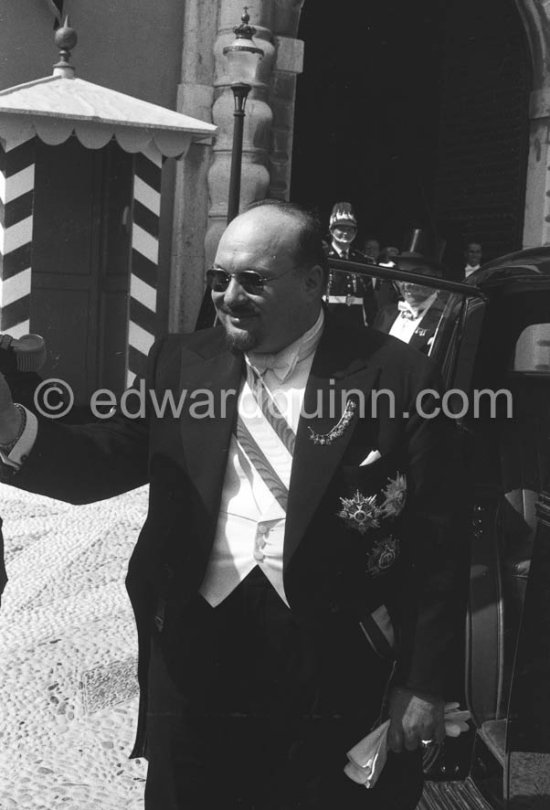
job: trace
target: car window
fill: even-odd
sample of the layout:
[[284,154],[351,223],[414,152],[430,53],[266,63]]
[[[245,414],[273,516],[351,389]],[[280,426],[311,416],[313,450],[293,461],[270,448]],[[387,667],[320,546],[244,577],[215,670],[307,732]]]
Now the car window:
[[550,375],[550,323],[536,323],[528,326],[522,331],[516,343],[509,371],[518,372],[524,372],[541,373]]
[[439,366],[443,360],[442,345],[447,346],[453,331],[453,326],[460,316],[464,297],[433,287],[430,283],[430,279],[426,277],[426,282],[422,285],[406,282],[394,285],[395,293],[395,300],[379,309],[372,324],[375,328],[395,337],[421,352],[433,358]]

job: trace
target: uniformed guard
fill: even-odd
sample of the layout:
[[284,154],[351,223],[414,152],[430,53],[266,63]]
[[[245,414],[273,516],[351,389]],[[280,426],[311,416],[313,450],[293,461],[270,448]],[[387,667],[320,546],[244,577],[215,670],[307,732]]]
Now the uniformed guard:
[[[347,272],[330,268],[326,297],[329,308],[338,318],[345,318],[348,323],[354,321],[358,324],[366,324],[373,320],[375,309],[373,287],[370,279],[353,272]],[[331,241],[328,254],[329,258],[335,258],[353,261],[372,262],[361,252],[351,246],[357,235],[357,220],[351,204],[347,201],[334,204],[329,222]]]

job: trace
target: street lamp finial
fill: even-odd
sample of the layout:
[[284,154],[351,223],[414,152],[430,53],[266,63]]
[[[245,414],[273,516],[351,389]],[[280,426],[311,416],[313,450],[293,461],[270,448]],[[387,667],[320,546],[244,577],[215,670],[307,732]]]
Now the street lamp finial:
[[233,29],[234,32],[237,38],[247,39],[251,40],[256,33],[256,29],[252,26],[249,25],[250,19],[248,12],[248,6],[244,6],[243,11],[241,18],[241,23]]

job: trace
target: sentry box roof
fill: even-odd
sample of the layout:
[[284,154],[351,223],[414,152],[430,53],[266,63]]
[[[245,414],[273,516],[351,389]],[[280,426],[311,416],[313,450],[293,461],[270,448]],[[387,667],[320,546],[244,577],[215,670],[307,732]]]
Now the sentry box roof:
[[217,129],[214,125],[168,109],[75,77],[73,67],[64,59],[55,66],[53,75],[0,91],[0,137],[7,143],[24,140],[35,135],[49,145],[61,144],[74,134],[86,148],[100,149],[114,137],[125,151],[133,153],[143,151],[154,144],[165,157],[175,157],[183,155],[192,141],[211,137]]

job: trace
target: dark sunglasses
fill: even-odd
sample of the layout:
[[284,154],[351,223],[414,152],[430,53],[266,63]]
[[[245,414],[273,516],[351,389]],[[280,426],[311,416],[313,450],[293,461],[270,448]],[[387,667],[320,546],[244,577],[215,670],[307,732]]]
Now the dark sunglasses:
[[213,292],[226,292],[233,277],[246,293],[254,295],[261,294],[265,288],[265,284],[274,282],[295,268],[291,268],[278,276],[270,278],[267,278],[255,271],[247,270],[231,274],[223,270],[215,268],[210,268],[205,275],[208,283]]

